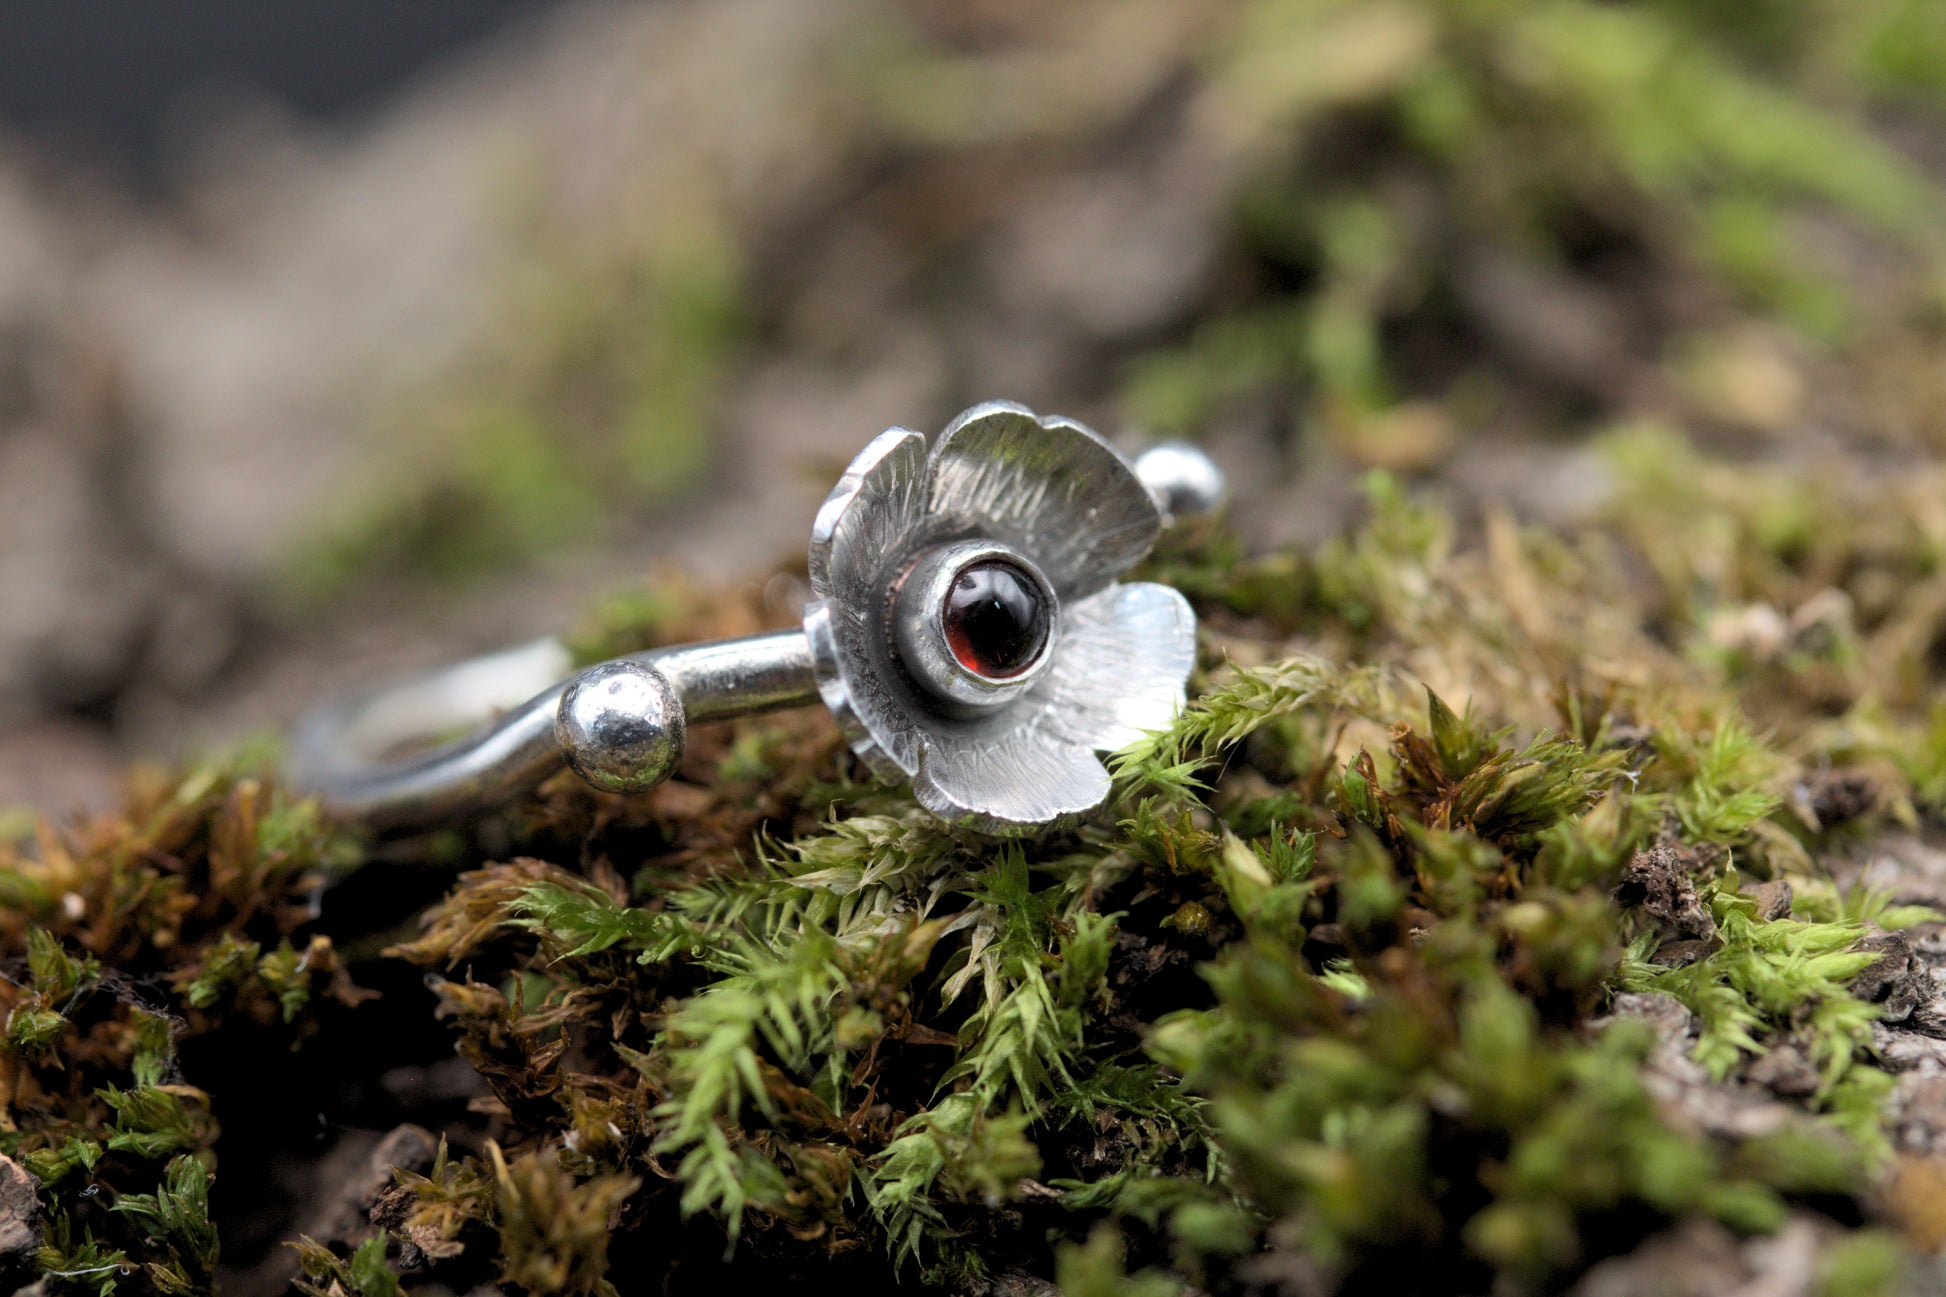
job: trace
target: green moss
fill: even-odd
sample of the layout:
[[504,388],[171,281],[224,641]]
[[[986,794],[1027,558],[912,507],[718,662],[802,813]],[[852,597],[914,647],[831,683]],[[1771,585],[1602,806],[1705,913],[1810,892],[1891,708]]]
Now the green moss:
[[[1879,1011],[1850,993],[1848,984],[1883,957],[1879,952],[1854,949],[1866,931],[1861,923],[1759,919],[1756,902],[1740,893],[1734,871],[1704,891],[1715,921],[1720,947],[1698,962],[1681,968],[1656,968],[1642,958],[1654,945],[1652,937],[1639,940],[1618,975],[1618,985],[1673,995],[1696,1015],[1701,1031],[1694,1055],[1719,1079],[1749,1055],[1764,1050],[1760,1038],[1801,1030],[1820,1075],[1820,1100],[1836,1113],[1862,1147],[1882,1155],[1885,1150],[1876,1103],[1890,1083],[1870,1065],[1871,1027]],[[1841,1094],[1849,1086],[1863,1092]]]
[[298,1252],[304,1277],[295,1286],[309,1297],[330,1297],[337,1293],[366,1297],[400,1297],[402,1290],[399,1280],[386,1263],[387,1237],[383,1234],[375,1234],[344,1258],[337,1257],[327,1248],[305,1237],[293,1245]]
[[1899,1240],[1882,1231],[1862,1231],[1836,1244],[1822,1259],[1817,1278],[1818,1297],[1837,1297],[1858,1294],[1863,1297],[1904,1291],[1911,1263]]
[[[1911,87],[1936,96],[1939,80],[1916,74],[1941,25],[1904,0],[1844,6],[1604,5],[1565,0],[1488,6],[1427,0],[1362,9],[1347,4],[1255,0],[1209,59],[1210,99],[1268,160],[1243,183],[1237,244],[1301,289],[1243,299],[1199,320],[1189,339],[1135,359],[1122,394],[1132,419],[1170,432],[1196,431],[1217,414],[1262,397],[1295,405],[1299,423],[1334,435],[1357,454],[1379,412],[1410,396],[1458,397],[1461,389],[1424,391],[1390,341],[1443,326],[1470,247],[1486,243],[1558,276],[1596,226],[1635,244],[1649,261],[1704,272],[1755,309],[1826,343],[1841,344],[1884,308],[1859,300],[1839,272],[1804,255],[1792,227],[1807,212],[1837,211],[1911,260],[1923,279],[1939,275],[1938,188],[1922,169],[1876,138],[1860,115],[1860,99],[1894,100]],[[1356,167],[1338,165],[1332,145],[1349,134],[1361,140]],[[1480,360],[1516,387],[1523,377],[1491,354]],[[1752,75],[1751,50],[1763,49],[1763,75]]]
[[[537,1291],[597,1293],[637,1252],[702,1229],[740,1265],[836,1255],[902,1281],[966,1287],[1016,1273],[1230,1292],[1257,1261],[1301,1257],[1328,1283],[1379,1287],[1430,1266],[1474,1287],[1549,1288],[1662,1225],[1700,1216],[1763,1233],[1795,1212],[1863,1198],[1886,1145],[1872,1006],[1849,988],[1882,955],[1858,946],[1868,927],[1928,917],[1814,876],[1834,837],[1896,824],[1922,796],[1895,764],[1874,765],[1872,796],[1807,802],[1806,772],[1859,758],[1857,728],[1787,723],[1815,712],[1784,676],[1682,649],[1711,614],[1670,596],[1734,569],[1736,599],[1787,601],[1821,553],[1859,544],[1802,522],[1797,498],[1763,477],[1738,485],[1698,457],[1682,487],[1725,500],[1686,549],[1622,511],[1573,536],[1501,531],[1491,561],[1437,505],[1380,476],[1357,527],[1316,551],[1254,559],[1214,532],[1168,554],[1239,666],[1210,654],[1191,706],[1171,727],[1116,756],[1115,814],[1075,831],[1005,846],[938,825],[898,792],[852,784],[829,730],[756,722],[696,740],[700,780],[679,801],[607,802],[559,781],[485,831],[500,847],[424,908],[416,941],[361,945],[358,965],[384,980],[400,960],[433,968],[432,1004],[489,1095],[490,1125],[441,1128],[459,1149],[400,1177],[384,1235],[301,1248],[308,1285],[373,1294],[477,1277]],[[174,1035],[229,1023],[328,1040],[350,992],[331,942],[262,898],[303,895],[349,854],[305,806],[220,770],[149,790],[128,815],[8,862],[47,927],[19,928],[32,977],[14,994],[10,1065],[46,1090],[77,1050],[92,1078],[51,1107],[17,1106],[7,1149],[43,1179],[53,1221],[47,1264],[78,1271],[118,1253],[160,1292],[203,1257],[195,1229],[151,1226],[194,1200],[181,1159],[223,1154],[216,1106],[175,1077]],[[1806,1052],[1820,1079],[1793,1126],[1765,1138],[1700,1137],[1672,1121],[1643,1078],[1655,1040],[1641,1023],[1588,1028],[1620,989],[1670,993],[1696,1016],[1698,1059],[1726,1078],[1785,1041]],[[1620,909],[1612,888],[1645,848],[1677,861],[1714,933],[1685,966],[1656,965],[1659,914]],[[1740,879],[1751,869],[1802,882],[1802,913],[1763,921]],[[168,1016],[89,993],[136,967],[173,989]],[[71,1186],[109,1176],[144,1207],[120,1214],[78,1209]],[[606,618],[609,636],[679,634],[659,616]],[[1925,724],[1924,713],[1888,698],[1875,703],[1885,731]],[[1889,652],[1866,621],[1859,651]]]

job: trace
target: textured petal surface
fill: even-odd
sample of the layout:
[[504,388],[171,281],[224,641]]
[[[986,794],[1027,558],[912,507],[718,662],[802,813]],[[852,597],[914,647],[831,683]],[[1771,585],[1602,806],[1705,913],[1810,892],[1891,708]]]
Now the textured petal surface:
[[1078,424],[1057,418],[1039,419],[1031,411],[1009,402],[988,402],[966,411],[947,428],[933,452],[928,533],[936,540],[982,537],[1012,544],[1042,567],[1064,601],[1082,598],[1106,586],[1149,552],[1161,529],[1159,509],[1125,460],[1095,433]]
[[840,640],[839,614],[829,601],[817,601],[807,606],[804,624],[820,695],[854,751],[879,780],[892,781],[915,774],[925,740],[910,702],[890,691],[888,677],[865,662],[870,650],[856,625],[848,627],[849,643]]
[[854,749],[879,778],[892,779],[917,772],[922,738],[913,700],[906,696],[888,638],[882,631],[893,578],[911,556],[925,519],[927,480],[926,440],[919,433],[895,428],[877,437],[855,459],[827,499],[814,524],[809,554],[809,572],[815,600],[807,609],[805,624],[820,692]]
[[1038,713],[1033,719],[987,736],[932,735],[913,785],[920,804],[943,818],[990,834],[1015,836],[1068,822],[1097,808],[1110,793],[1110,774],[1092,752],[1063,742],[1039,723],[1044,717]]
[[1085,749],[1112,751],[1170,723],[1185,703],[1185,685],[1196,659],[1196,618],[1185,598],[1171,587],[1150,582],[1114,586],[1064,609],[1057,658],[1049,675],[1036,686],[1028,704],[1044,709],[1048,731],[1069,743]]
[[896,427],[879,435],[855,457],[820,509],[812,529],[808,571],[815,597],[854,597],[876,578],[888,555],[902,553],[925,519],[928,468],[925,437],[917,432]]

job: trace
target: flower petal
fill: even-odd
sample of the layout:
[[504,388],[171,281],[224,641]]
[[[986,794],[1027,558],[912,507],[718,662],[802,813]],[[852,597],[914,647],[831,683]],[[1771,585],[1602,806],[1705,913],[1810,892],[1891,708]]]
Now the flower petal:
[[855,457],[820,509],[813,525],[809,555],[809,578],[815,596],[822,598],[836,594],[853,601],[882,583],[880,569],[900,557],[923,522],[926,505],[927,457],[925,437],[917,432],[895,427],[879,435]]
[[1056,660],[1027,703],[1044,708],[1049,732],[1085,750],[1112,751],[1170,723],[1185,703],[1185,684],[1197,658],[1196,618],[1186,599],[1172,587],[1153,583],[1119,584],[1064,608]]
[[804,624],[819,692],[853,750],[879,780],[892,782],[917,772],[924,740],[910,701],[887,692],[888,675],[872,664],[872,644],[854,608],[850,617],[840,601],[822,599],[807,606]]
[[815,599],[806,609],[805,624],[820,692],[858,755],[881,779],[894,779],[917,771],[922,740],[911,700],[897,694],[900,678],[888,638],[880,632],[894,577],[910,556],[925,519],[927,468],[926,439],[916,432],[895,428],[880,435],[855,458],[822,507],[814,524],[809,553],[809,575]]
[[1105,587],[1150,551],[1162,527],[1158,507],[1125,460],[1095,433],[1081,425],[1058,417],[1038,418],[1028,409],[1010,402],[987,402],[965,411],[948,426],[933,451],[928,537],[939,541],[979,536],[1014,545],[1043,569],[1063,601],[1079,599]]
[[986,833],[1005,836],[1033,833],[1071,821],[1099,807],[1111,791],[1110,776],[1100,760],[1087,750],[1066,744],[1033,722],[1012,727],[994,737],[930,734],[913,787],[920,804],[946,820]]

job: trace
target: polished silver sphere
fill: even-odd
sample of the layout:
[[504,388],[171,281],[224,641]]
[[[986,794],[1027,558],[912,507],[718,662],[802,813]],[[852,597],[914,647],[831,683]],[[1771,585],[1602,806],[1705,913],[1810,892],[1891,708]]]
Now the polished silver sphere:
[[1140,454],[1134,464],[1137,476],[1156,501],[1167,521],[1176,522],[1192,521],[1216,513],[1227,500],[1227,482],[1223,471],[1199,447],[1186,442],[1172,441],[1156,445]]
[[682,756],[685,740],[685,716],[682,701],[664,674],[646,663],[623,659],[592,667],[570,682],[559,703],[555,726],[557,739],[569,766],[593,788],[612,793],[640,792],[667,780]]

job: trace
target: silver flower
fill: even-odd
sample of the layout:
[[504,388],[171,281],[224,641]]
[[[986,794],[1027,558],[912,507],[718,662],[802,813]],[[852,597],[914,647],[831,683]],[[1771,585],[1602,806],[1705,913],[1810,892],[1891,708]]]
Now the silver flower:
[[809,566],[813,596],[804,618],[820,691],[859,756],[883,779],[910,778],[920,803],[944,818],[995,834],[1025,833],[1082,816],[1107,799],[1111,780],[1099,756],[1169,722],[1180,707],[1195,654],[1195,616],[1182,596],[1166,585],[1114,582],[1149,551],[1163,525],[1157,505],[1125,460],[1094,432],[1066,418],[1040,418],[1017,404],[989,401],[959,415],[930,449],[920,433],[896,427],[879,436],[855,459],[822,508],[813,530]]

